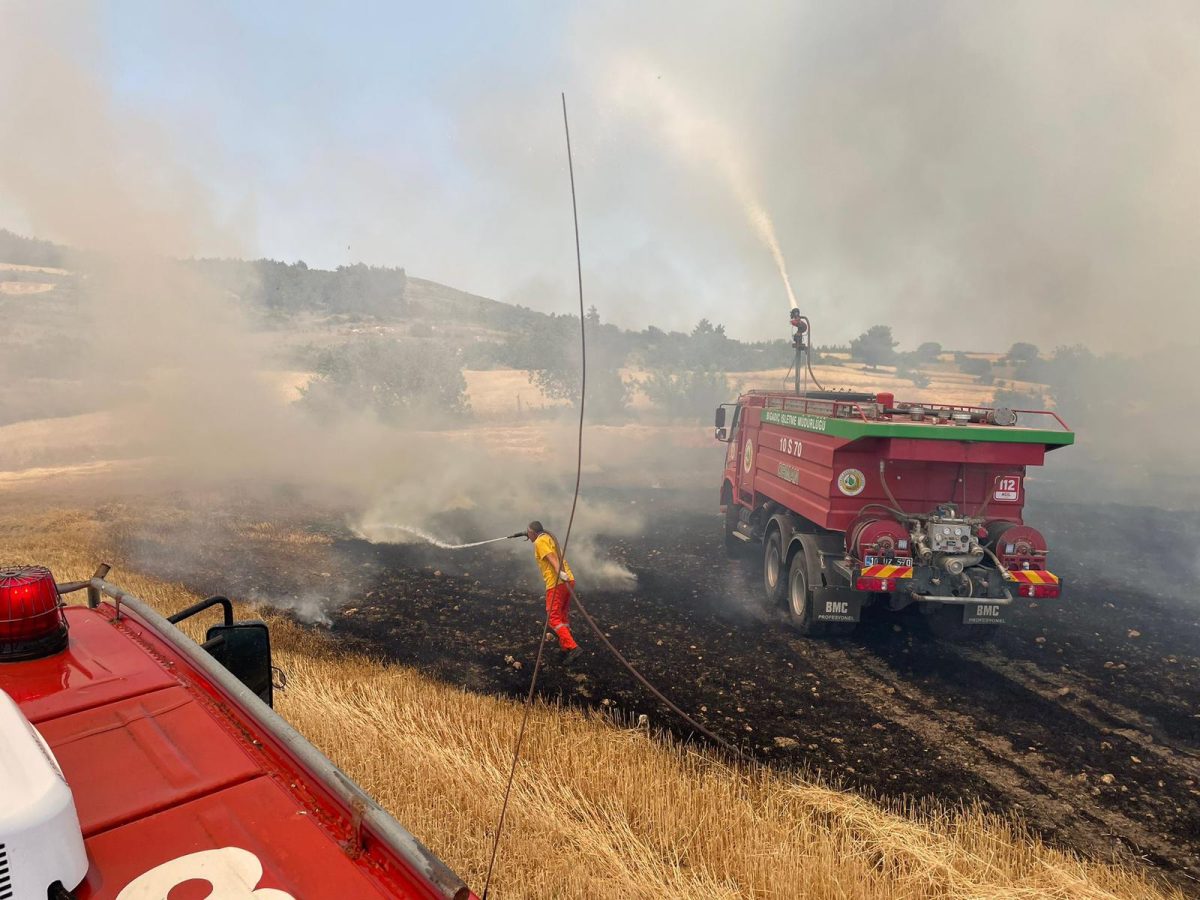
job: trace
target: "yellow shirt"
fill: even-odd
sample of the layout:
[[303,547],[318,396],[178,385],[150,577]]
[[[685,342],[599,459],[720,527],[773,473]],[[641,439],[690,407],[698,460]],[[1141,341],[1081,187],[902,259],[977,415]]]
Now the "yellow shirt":
[[[547,533],[543,533],[534,540],[534,552],[548,590],[554,589],[559,582],[558,574],[555,568],[546,558],[550,554],[559,555],[559,550],[553,537]],[[559,561],[562,565],[562,581],[574,581],[574,576],[565,560],[560,557]]]

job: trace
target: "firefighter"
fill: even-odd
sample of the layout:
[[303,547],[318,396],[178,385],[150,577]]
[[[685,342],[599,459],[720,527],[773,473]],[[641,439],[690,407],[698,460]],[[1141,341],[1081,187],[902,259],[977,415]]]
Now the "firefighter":
[[546,601],[549,624],[554,631],[558,639],[563,661],[568,664],[574,661],[582,652],[571,634],[568,623],[571,594],[575,586],[573,574],[565,559],[561,559],[558,543],[554,536],[545,530],[540,521],[529,522],[525,535],[533,545],[535,556],[546,585]]

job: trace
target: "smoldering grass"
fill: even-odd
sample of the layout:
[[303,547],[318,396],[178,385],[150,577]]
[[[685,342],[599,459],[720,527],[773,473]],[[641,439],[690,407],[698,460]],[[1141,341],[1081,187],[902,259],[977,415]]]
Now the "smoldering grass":
[[[736,764],[702,747],[680,745],[613,717],[538,701],[533,710],[495,883],[511,898],[672,897],[736,898],[781,896],[923,898],[1175,898],[1183,895],[1142,872],[1090,861],[1044,844],[1018,822],[971,807],[882,803],[830,787],[826,781]],[[279,711],[470,884],[481,883],[521,707],[511,701],[473,694],[432,680],[417,671],[341,651],[324,635],[273,612],[239,603],[238,615],[264,616],[271,625],[277,662],[289,673],[289,687],[278,695]],[[141,575],[110,554],[104,528],[90,512],[9,506],[0,515],[7,556],[47,563],[61,580],[85,577],[102,556],[116,563],[115,580],[165,613],[180,609],[198,598],[180,585]],[[201,625],[189,620],[184,628],[200,638]]]

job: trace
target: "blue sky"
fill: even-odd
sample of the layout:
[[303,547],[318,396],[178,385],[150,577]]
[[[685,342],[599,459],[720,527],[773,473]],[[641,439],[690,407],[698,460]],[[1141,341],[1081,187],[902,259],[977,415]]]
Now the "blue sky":
[[[471,81],[492,69],[508,78],[562,68],[552,37],[564,27],[554,4],[477,5],[367,4],[203,3],[125,3],[104,7],[105,67],[117,103],[161,122],[173,132],[177,148],[197,169],[228,167],[228,180],[213,179],[210,185],[230,210],[250,196],[261,205],[253,252],[286,259],[306,258],[314,265],[336,265],[369,253],[374,263],[402,265],[408,261],[400,247],[394,257],[376,247],[344,250],[353,235],[298,233],[281,222],[307,210],[300,197],[315,165],[335,164],[351,167],[364,161],[383,169],[393,166],[397,176],[436,184],[439,192],[454,196],[474,189],[476,179],[457,146],[453,102],[478,87]],[[546,81],[540,99],[552,114],[559,85]]]
[[[845,340],[877,322],[891,324],[905,347],[930,339],[965,348],[995,348],[1015,340],[1116,346],[1126,341],[1102,323],[1137,302],[1151,307],[1129,326],[1146,346],[1162,338],[1154,323],[1196,309],[1200,122],[1200,7],[1170,0],[1135,5],[1074,0],[1000,3],[774,0],[758,2],[446,3],[123,2],[56,4],[0,0],[0,224],[59,240],[75,233],[89,201],[164,214],[139,221],[146,234],[170,233],[170,253],[272,257],[329,267],[357,261],[396,266],[471,291],[548,310],[572,309],[574,271],[559,91],[570,100],[588,296],[606,319],[630,327],[688,328],[703,314],[745,339],[786,335],[786,297],[760,225],[770,220],[801,305],[829,340]],[[989,310],[986,328],[966,310]]]

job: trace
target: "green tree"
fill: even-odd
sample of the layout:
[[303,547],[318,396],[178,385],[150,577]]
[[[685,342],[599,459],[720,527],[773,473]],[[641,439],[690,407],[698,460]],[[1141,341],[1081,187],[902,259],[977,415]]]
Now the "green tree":
[[916,367],[923,361],[918,352],[912,352],[895,354],[896,377],[909,379],[916,387],[921,388],[927,387],[930,379]]
[[965,374],[981,377],[990,376],[992,371],[992,364],[989,360],[978,357],[970,357],[965,355],[958,362],[958,369]]
[[726,374],[715,370],[673,371],[658,369],[637,384],[652,403],[670,418],[707,421],[717,405],[730,399],[731,392]]
[[893,337],[890,326],[880,325],[873,325],[865,332],[851,341],[850,346],[851,357],[868,365],[873,368],[879,365],[892,363],[896,356],[895,349],[898,343]]
[[685,358],[686,369],[723,369],[731,352],[731,348],[737,344],[728,338],[723,325],[711,323],[707,318],[702,318],[692,330]]
[[66,267],[67,248],[42,240],[24,237],[0,228],[0,262],[46,267]]
[[[526,331],[530,353],[529,380],[549,398],[568,401],[577,408],[581,394],[582,357],[578,337],[579,320],[573,316],[553,317]],[[630,397],[630,386],[623,378],[620,370],[625,363],[626,347],[622,332],[613,326],[601,323],[599,314],[593,306],[584,316],[588,367],[586,410],[595,418],[606,419],[618,417],[625,412]]]
[[915,352],[916,358],[923,362],[935,362],[942,352],[942,344],[932,341],[928,341],[920,344]]
[[1037,347],[1031,343],[1023,342],[1018,342],[1011,345],[1006,357],[1009,361],[1015,364],[1034,362],[1038,360],[1039,356],[1039,351]]
[[315,363],[316,375],[302,391],[301,403],[319,415],[332,416],[347,412],[372,411],[383,421],[397,425],[411,413],[463,413],[466,409],[466,383],[458,356],[445,347],[426,340],[405,343],[376,335],[369,335],[344,345],[319,351]]

